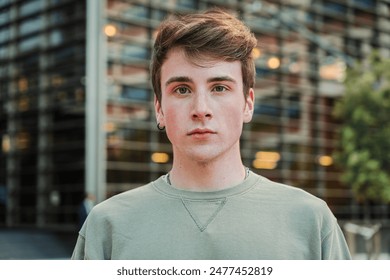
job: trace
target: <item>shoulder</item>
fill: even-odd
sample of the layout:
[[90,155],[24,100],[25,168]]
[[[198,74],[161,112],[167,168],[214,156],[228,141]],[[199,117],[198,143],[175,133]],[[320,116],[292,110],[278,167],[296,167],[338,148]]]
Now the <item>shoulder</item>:
[[272,181],[259,175],[260,178],[257,182],[256,186],[253,189],[254,192],[260,194],[262,197],[276,208],[281,208],[286,211],[290,211],[291,214],[295,214],[302,217],[311,217],[314,219],[325,219],[330,221],[335,219],[327,204],[323,199],[319,198],[300,188]]
[[148,199],[152,199],[152,197],[156,194],[150,182],[149,184],[145,185],[120,193],[109,198],[105,200],[98,204],[92,209],[91,214],[96,214],[97,213],[101,214],[106,213],[106,214],[111,213],[120,213],[126,210],[133,208],[142,204]]
[[337,220],[324,200],[302,189],[288,185],[275,182],[260,176],[261,178],[255,186],[256,192],[262,194],[264,203],[267,205],[267,210],[270,215],[275,215],[283,216],[285,220],[292,221],[295,227],[297,227],[301,230],[306,229],[316,230],[322,238],[334,230],[337,226]]
[[114,230],[119,226],[120,227],[126,224],[133,223],[131,224],[137,223],[137,217],[140,217],[139,213],[147,211],[146,207],[153,207],[155,198],[152,198],[157,195],[151,183],[135,188],[113,196],[96,205],[88,215],[86,220],[80,232],[83,237],[89,232],[99,232],[99,235],[104,235],[104,232],[108,232]]
[[323,200],[304,190],[298,187],[293,186],[272,181],[259,175],[260,179],[258,182],[256,187],[266,192],[272,196],[276,196],[280,199],[286,201],[292,201],[305,202],[322,205],[322,206],[326,204]]
[[112,220],[116,221],[122,219],[119,217],[125,217],[127,220],[130,217],[138,217],[140,213],[146,214],[160,209],[172,201],[166,199],[167,197],[162,194],[158,189],[158,185],[162,185],[164,180],[161,177],[145,185],[120,193],[111,197],[96,205],[92,210],[88,216],[88,220]]

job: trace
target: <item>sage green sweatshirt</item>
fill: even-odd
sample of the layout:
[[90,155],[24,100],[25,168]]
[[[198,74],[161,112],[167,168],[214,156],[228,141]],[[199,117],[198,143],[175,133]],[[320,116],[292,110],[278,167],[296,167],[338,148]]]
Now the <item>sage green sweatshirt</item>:
[[163,259],[167,260],[178,259],[194,260],[199,259],[266,259],[270,260],[317,259],[350,259],[350,255],[342,232],[335,218],[324,201],[298,188],[276,183],[254,173],[250,172],[249,176],[239,185],[219,191],[199,192],[176,189],[167,183],[163,176],[147,185],[114,196],[94,207],[81,230],[71,259],[139,259],[150,260]]

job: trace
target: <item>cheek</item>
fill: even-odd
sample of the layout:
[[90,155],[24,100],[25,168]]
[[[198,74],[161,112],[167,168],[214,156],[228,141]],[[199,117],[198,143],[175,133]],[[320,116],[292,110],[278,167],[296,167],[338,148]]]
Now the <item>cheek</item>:
[[180,110],[176,110],[178,109],[171,107],[167,107],[169,108],[165,108],[164,113],[164,118],[167,131],[167,132],[170,131],[171,133],[176,131],[176,130],[180,129],[180,124],[185,121],[183,116],[180,115]]
[[237,125],[243,122],[244,112],[245,111],[241,109],[236,106],[232,106],[228,109],[224,110],[224,115],[226,120],[228,120],[227,123],[229,126],[233,124]]

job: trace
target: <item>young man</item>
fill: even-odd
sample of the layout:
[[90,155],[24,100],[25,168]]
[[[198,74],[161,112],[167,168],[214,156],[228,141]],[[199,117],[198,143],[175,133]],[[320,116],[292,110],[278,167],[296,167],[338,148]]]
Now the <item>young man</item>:
[[168,174],[144,186],[115,196],[96,206],[89,215],[80,233],[72,258],[77,259],[349,259],[350,257],[344,238],[335,218],[323,201],[299,189],[272,182],[250,171],[242,164],[239,142],[243,124],[250,121],[253,113],[255,72],[252,51],[258,42],[245,25],[230,14],[217,10],[212,10],[205,13],[171,18],[162,23],[157,33],[151,67],[152,81],[155,94],[155,108],[158,128],[165,128],[173,147],[173,166]]

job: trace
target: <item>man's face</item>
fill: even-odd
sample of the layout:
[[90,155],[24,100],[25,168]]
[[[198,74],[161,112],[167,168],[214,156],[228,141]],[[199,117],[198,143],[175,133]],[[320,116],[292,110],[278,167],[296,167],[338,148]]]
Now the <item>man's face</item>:
[[172,144],[175,158],[187,159],[207,163],[217,158],[231,159],[239,153],[239,139],[242,132],[243,123],[251,121],[253,110],[254,94],[251,88],[247,98],[244,98],[241,67],[240,62],[212,61],[201,67],[195,65],[188,60],[180,49],[173,49],[169,54],[161,69],[161,82],[162,98],[161,104],[155,100],[156,117],[161,126],[165,126],[167,135]]

